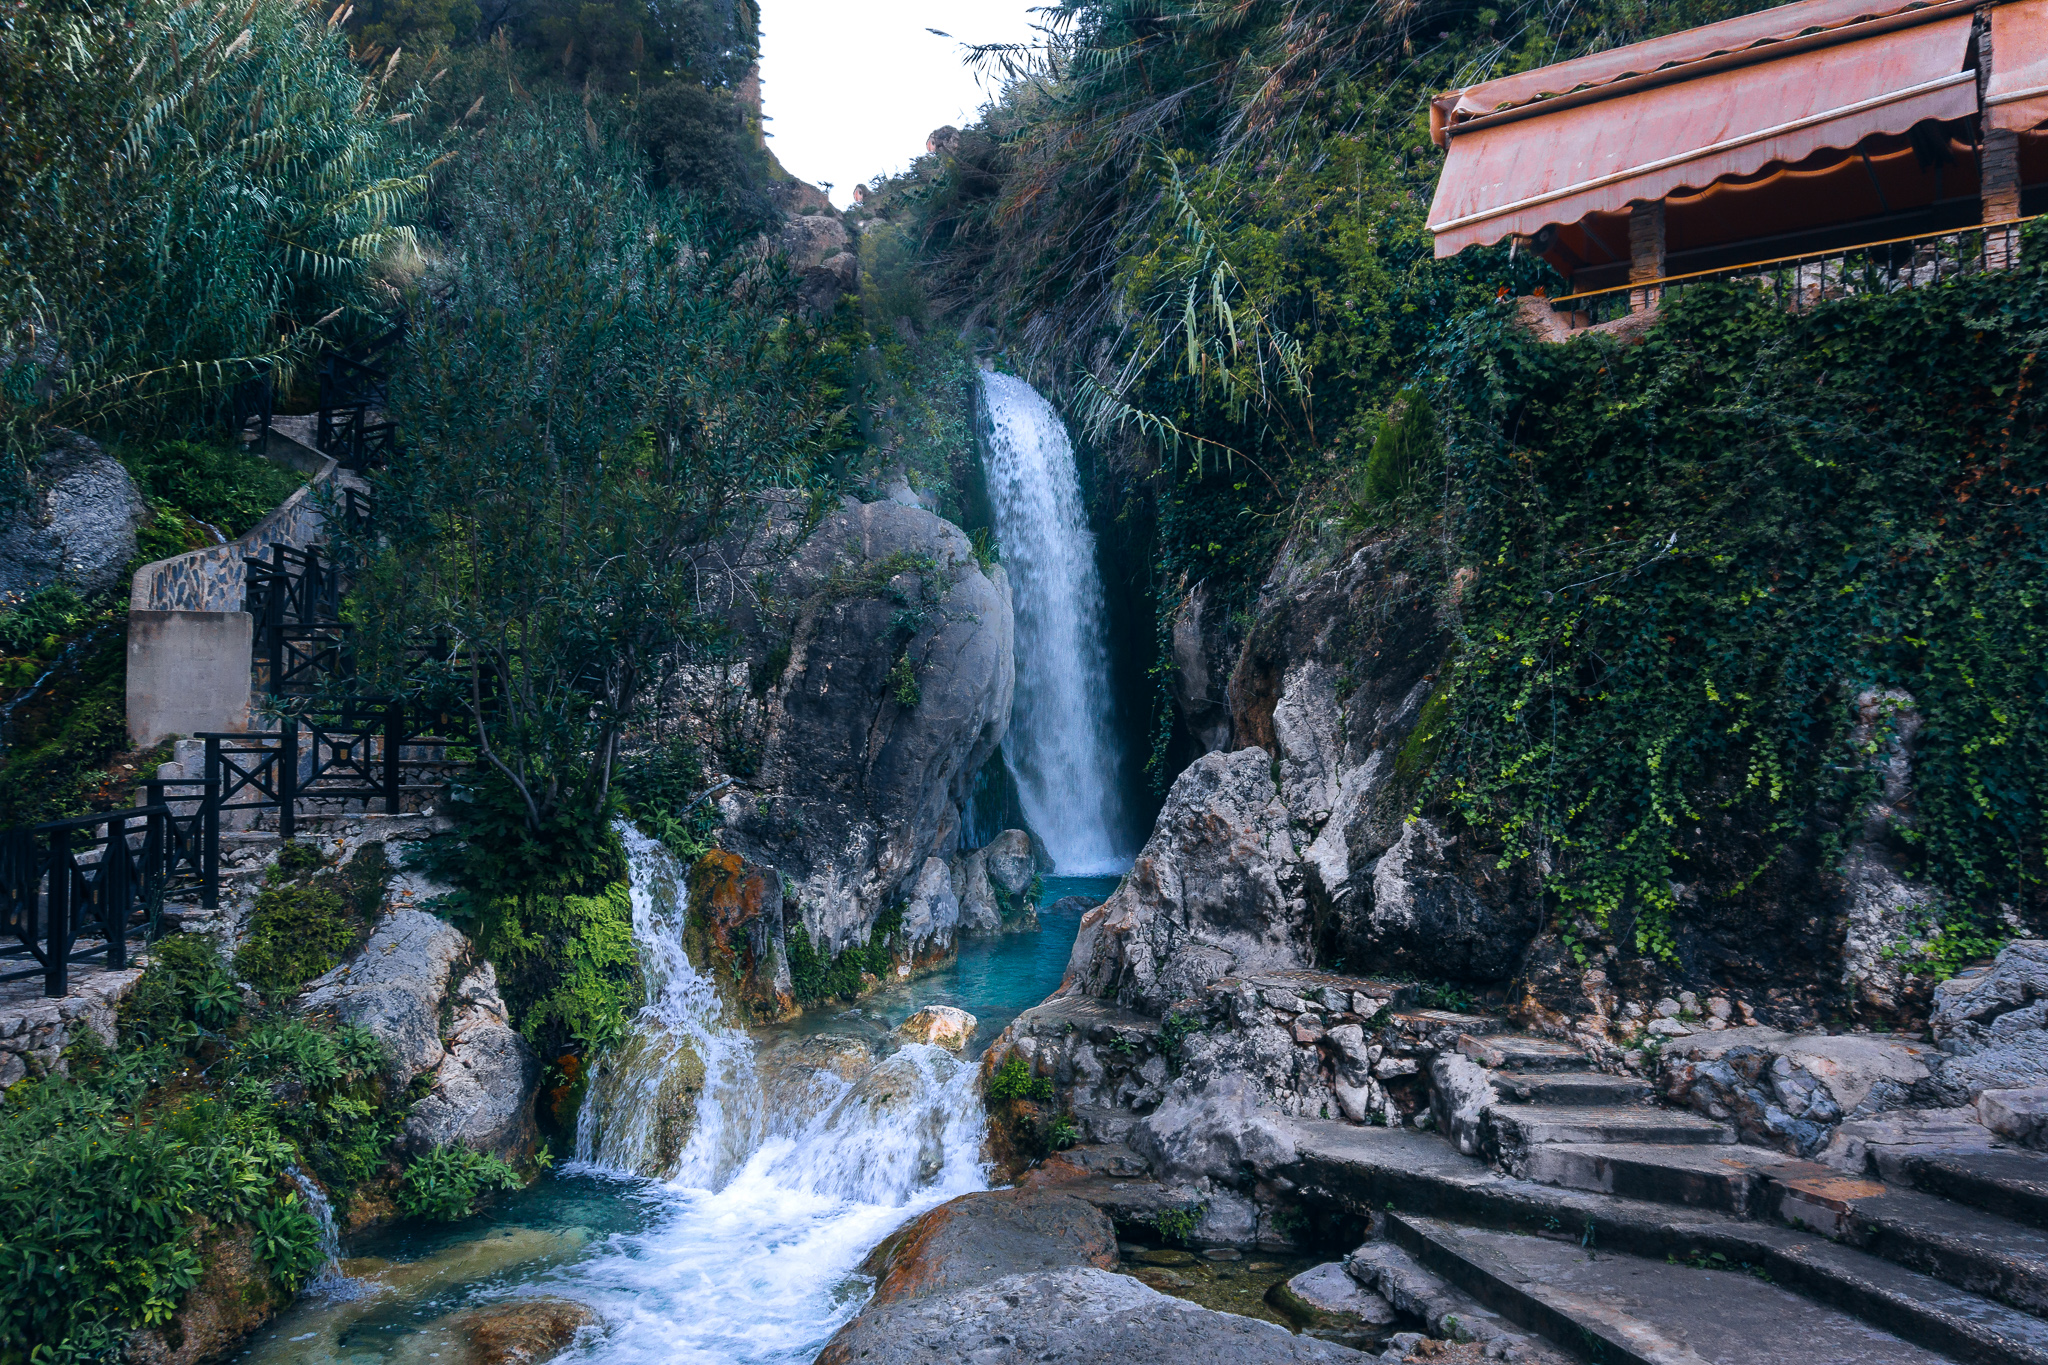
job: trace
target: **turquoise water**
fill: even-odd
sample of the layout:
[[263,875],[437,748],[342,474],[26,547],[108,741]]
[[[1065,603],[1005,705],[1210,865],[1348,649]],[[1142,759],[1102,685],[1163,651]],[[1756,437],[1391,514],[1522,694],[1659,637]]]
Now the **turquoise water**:
[[946,1004],[976,1015],[978,1026],[964,1055],[975,1057],[1020,1014],[1056,990],[1064,975],[1079,928],[1079,912],[1054,913],[1048,908],[1063,897],[1084,896],[1099,903],[1113,893],[1121,879],[1114,876],[1048,876],[1042,879],[1038,932],[969,937],[962,942],[956,959],[942,968],[881,989],[847,1010],[816,1010],[791,1025],[759,1032],[765,1040],[792,1032],[799,1034],[832,1033],[876,1039],[891,1032],[920,1007]]

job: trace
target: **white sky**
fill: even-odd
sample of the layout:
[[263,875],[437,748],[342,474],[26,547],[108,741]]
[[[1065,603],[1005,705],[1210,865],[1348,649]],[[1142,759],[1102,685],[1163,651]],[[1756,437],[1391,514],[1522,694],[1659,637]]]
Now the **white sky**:
[[[943,125],[965,126],[989,96],[962,62],[964,43],[1029,41],[1032,6],[1044,0],[761,0],[763,101],[771,147],[785,168],[801,179],[832,183],[831,198],[840,207],[850,204],[854,184],[901,169],[923,152],[927,133]],[[950,38],[935,37],[927,28],[943,30]]]

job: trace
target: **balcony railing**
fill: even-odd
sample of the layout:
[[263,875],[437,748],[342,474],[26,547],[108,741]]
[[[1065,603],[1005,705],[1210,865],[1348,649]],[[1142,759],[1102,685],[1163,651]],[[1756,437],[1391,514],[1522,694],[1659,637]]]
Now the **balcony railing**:
[[2006,268],[2019,260],[2022,229],[2047,214],[1998,224],[1906,237],[1677,275],[1559,297],[1549,302],[1577,330],[1648,309],[1702,283],[1752,282],[1766,297],[1789,312],[1842,298],[1888,293]]

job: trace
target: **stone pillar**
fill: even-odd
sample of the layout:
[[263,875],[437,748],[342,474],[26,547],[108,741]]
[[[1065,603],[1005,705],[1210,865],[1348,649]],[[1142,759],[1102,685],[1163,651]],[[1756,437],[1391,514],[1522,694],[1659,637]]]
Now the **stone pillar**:
[[2013,222],[2020,216],[2019,133],[2008,129],[1988,129],[1984,135],[1980,164],[1981,220],[1987,227],[1985,238],[1985,262],[1988,269],[2003,269],[2016,260],[2018,253],[2018,228],[1993,229],[1988,225]]
[[[1631,205],[1629,232],[1631,258],[1629,278],[1632,285],[1662,278],[1665,273],[1665,207],[1662,201],[1651,202],[1637,201]],[[1630,312],[1642,312],[1656,307],[1662,291],[1654,288],[1631,289],[1630,296]]]

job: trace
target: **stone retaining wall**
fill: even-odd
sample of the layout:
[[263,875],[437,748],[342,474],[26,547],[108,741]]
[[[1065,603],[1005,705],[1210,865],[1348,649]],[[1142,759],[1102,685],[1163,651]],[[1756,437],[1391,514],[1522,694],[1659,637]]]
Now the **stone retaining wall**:
[[135,573],[131,588],[130,611],[238,612],[243,610],[245,593],[244,557],[260,557],[273,543],[302,548],[324,538],[325,518],[320,509],[321,490],[336,487],[336,463],[323,455],[320,471],[255,527],[234,540],[145,565]]
[[71,995],[55,999],[36,996],[0,1004],[0,1089],[31,1076],[39,1077],[65,1068],[60,1054],[85,1028],[93,1028],[109,1046],[115,1041],[116,1009],[143,973],[140,967],[95,973],[76,981]]

